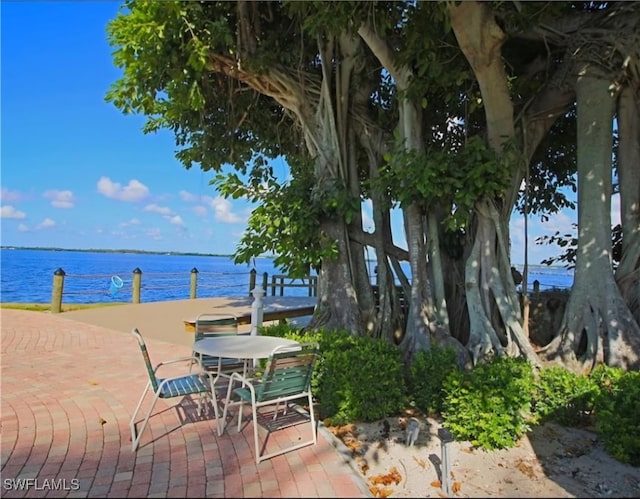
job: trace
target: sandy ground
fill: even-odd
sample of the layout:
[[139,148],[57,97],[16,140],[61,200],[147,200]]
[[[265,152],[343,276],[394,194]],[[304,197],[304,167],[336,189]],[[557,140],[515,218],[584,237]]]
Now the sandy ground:
[[[514,448],[496,451],[475,450],[468,442],[453,441],[446,444],[445,457],[438,433],[440,422],[430,418],[418,418],[421,428],[414,446],[406,446],[406,418],[389,418],[383,421],[330,428],[352,450],[356,465],[364,476],[374,497],[509,497],[640,497],[640,469],[622,464],[605,453],[602,445],[592,431],[564,427],[553,424],[539,425]],[[443,460],[448,462],[450,480],[448,484],[442,482]]]

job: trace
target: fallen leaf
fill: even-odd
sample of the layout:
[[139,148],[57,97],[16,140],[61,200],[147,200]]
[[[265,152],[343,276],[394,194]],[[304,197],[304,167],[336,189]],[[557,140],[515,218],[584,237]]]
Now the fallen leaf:
[[356,428],[354,424],[346,424],[348,425],[336,426],[328,426],[329,430],[336,436],[340,439],[346,435],[350,435],[354,437],[357,436]]
[[372,484],[390,485],[391,483],[399,484],[402,479],[401,475],[399,473],[395,467],[391,467],[388,474],[382,474],[371,477],[369,480]]
[[451,491],[455,494],[459,492],[461,488],[461,483],[459,482],[454,482],[452,485]]
[[417,458],[416,456],[413,456],[413,458],[417,463],[419,466],[423,468],[423,469],[427,467],[427,463],[425,460]]
[[365,476],[368,471],[369,471],[369,466],[367,462],[365,461],[363,461],[359,463],[359,467],[361,471]]
[[349,443],[345,442],[345,446],[353,453],[356,453],[361,446],[361,443],[357,441],[350,441]]
[[369,489],[373,497],[380,497],[384,498],[388,497],[392,494],[393,490],[394,489],[388,488],[382,488],[378,486],[373,485],[369,485]]
[[430,485],[431,485],[432,487],[441,488],[441,482],[439,481],[432,481]]
[[532,466],[526,463],[520,459],[517,463],[516,466],[519,470],[530,478],[534,478],[535,476],[535,472]]

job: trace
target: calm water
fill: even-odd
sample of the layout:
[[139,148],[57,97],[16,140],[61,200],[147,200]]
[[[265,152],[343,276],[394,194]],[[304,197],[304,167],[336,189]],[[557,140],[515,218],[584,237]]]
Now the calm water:
[[[132,279],[134,269],[141,269],[141,302],[163,301],[189,298],[191,270],[197,269],[197,298],[249,295],[250,272],[254,267],[257,272],[257,282],[261,284],[263,272],[269,273],[269,283],[272,274],[282,274],[268,257],[256,259],[255,266],[235,265],[229,256],[193,256],[154,254],[117,253],[9,249],[1,249],[0,253],[1,271],[1,302],[50,303],[54,273],[60,267],[65,273],[63,303],[131,302]],[[305,290],[293,288],[285,290],[288,296],[305,295]],[[115,288],[112,283],[123,284],[121,288]]]
[[[134,268],[142,271],[141,301],[146,302],[189,299],[191,269],[197,269],[197,298],[249,295],[250,271],[255,268],[257,275],[257,282],[261,284],[263,273],[268,273],[270,283],[272,275],[281,273],[269,258],[258,258],[252,266],[234,264],[230,257],[218,256],[197,256],[148,254],[8,249],[0,249],[1,276],[0,301],[22,303],[50,303],[54,272],[61,268],[65,273],[63,303],[131,302],[132,279]],[[529,290],[533,287],[533,281],[538,279],[541,290],[570,287],[573,279],[571,271],[557,267],[531,266],[529,273]],[[303,288],[286,288],[286,296],[305,296],[308,292]],[[122,287],[116,288],[114,282]]]

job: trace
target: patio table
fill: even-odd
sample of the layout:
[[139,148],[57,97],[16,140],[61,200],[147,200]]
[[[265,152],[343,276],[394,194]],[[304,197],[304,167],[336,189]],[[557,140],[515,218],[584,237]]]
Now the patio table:
[[[299,347],[298,341],[277,337],[254,335],[237,335],[233,336],[225,336],[204,338],[193,343],[193,351],[202,354],[220,358],[235,358],[244,360],[244,369],[242,374],[246,377],[247,373],[247,363],[251,358],[256,363],[258,359],[268,358],[272,352],[274,348],[283,346],[292,348]],[[218,425],[218,435],[222,434],[226,425],[225,421],[220,422],[216,405],[216,418]],[[214,380],[214,387],[221,376],[229,377],[223,374],[217,374]],[[213,397],[217,397],[214,392]]]
[[253,335],[237,335],[233,336],[223,336],[211,338],[204,338],[193,343],[193,351],[198,353],[215,357],[219,357],[243,359],[255,359],[268,358],[274,348],[282,346],[288,346],[295,347],[300,344],[296,341],[283,338],[267,336]]

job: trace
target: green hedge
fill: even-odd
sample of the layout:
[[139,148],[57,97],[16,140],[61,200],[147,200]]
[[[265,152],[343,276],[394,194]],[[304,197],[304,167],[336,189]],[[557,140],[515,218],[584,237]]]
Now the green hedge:
[[453,372],[458,372],[457,355],[454,349],[433,346],[430,351],[421,350],[416,353],[409,369],[408,394],[413,406],[420,411],[429,414],[433,414],[442,412],[445,398],[444,385],[446,378]]
[[384,341],[365,337],[356,337],[344,330],[318,332],[310,334],[302,334],[299,330],[287,325],[278,325],[262,328],[262,334],[288,337],[300,341],[316,340],[320,344],[320,356],[315,367],[312,382],[312,390],[319,403],[320,418],[327,419],[330,424],[342,424],[355,421],[374,421],[399,412],[407,406],[403,365],[401,353],[397,347]]
[[471,372],[451,372],[444,383],[445,396],[443,416],[445,425],[457,439],[468,440],[474,445],[490,450],[512,447],[523,434],[528,431],[531,418],[531,404],[534,387],[534,375],[532,366],[526,360],[503,357],[498,357],[475,367]]
[[531,365],[522,359],[499,357],[477,366],[469,372],[462,372],[457,368],[454,351],[435,347],[429,352],[417,352],[405,383],[401,349],[382,340],[354,336],[345,331],[318,332],[306,334],[288,324],[262,327],[261,334],[287,337],[300,341],[316,340],[320,345],[320,357],[314,371],[312,385],[321,416],[333,424],[361,421],[372,421],[399,413],[410,404],[427,413],[442,412],[444,424],[456,438],[489,450],[512,447],[533,423],[552,421],[568,426],[581,426],[595,421],[596,430],[608,453],[623,463],[640,466],[640,373],[600,365],[588,376],[579,376],[560,367],[544,368],[536,381]]

